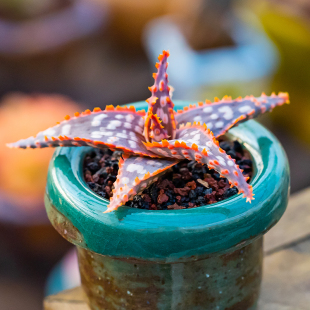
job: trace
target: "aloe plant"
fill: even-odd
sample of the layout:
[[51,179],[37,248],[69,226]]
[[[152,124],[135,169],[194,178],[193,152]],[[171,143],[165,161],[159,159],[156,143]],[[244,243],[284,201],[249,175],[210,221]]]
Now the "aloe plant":
[[287,93],[272,94],[270,97],[263,94],[259,97],[248,96],[244,98],[240,97],[234,100],[230,97],[226,96],[221,100],[216,97],[213,103],[207,101],[185,107],[183,110],[175,111],[168,82],[167,67],[168,51],[163,51],[156,66],[158,72],[153,75],[155,82],[153,86],[149,88],[152,94],[150,98],[146,100],[148,104],[148,111],[136,111],[134,106],[117,107],[107,106],[104,111],[96,107],[92,113],[89,109],[80,114],[76,113],[74,117],[66,116],[64,121],[39,133],[36,137],[32,137],[7,145],[10,147],[29,148],[87,146],[99,148],[109,148],[113,150],[120,150],[125,152],[119,162],[119,172],[114,185],[113,194],[107,212],[115,210],[156,181],[171,167],[184,159],[194,160],[216,170],[222,176],[227,178],[232,187],[236,186],[249,203],[253,198],[252,186],[247,183],[247,179],[243,176],[242,171],[232,158],[220,148],[216,137],[224,134],[232,127],[242,122],[271,110],[276,106],[289,102],[289,98]]

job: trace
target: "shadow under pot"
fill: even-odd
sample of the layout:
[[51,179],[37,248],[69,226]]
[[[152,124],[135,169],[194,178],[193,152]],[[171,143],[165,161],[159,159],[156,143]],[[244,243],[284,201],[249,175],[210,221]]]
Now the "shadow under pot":
[[[251,154],[254,166],[254,173],[251,183],[256,199],[249,205],[241,195],[233,196],[223,201],[191,209],[175,210],[145,210],[122,206],[116,212],[103,213],[107,207],[108,201],[98,196],[88,187],[83,178],[83,160],[91,148],[58,148],[50,164],[45,201],[49,218],[56,230],[66,239],[77,246],[82,286],[88,297],[91,310],[112,309],[122,310],[135,309],[209,309],[230,310],[234,309],[251,310],[256,309],[260,289],[263,253],[262,252],[262,236],[277,223],[286,209],[289,193],[289,169],[286,156],[280,144],[270,132],[255,121],[251,120],[230,130],[228,136],[240,142]],[[189,102],[175,101],[177,108],[181,108]],[[145,103],[135,103],[136,109],[146,108]]]

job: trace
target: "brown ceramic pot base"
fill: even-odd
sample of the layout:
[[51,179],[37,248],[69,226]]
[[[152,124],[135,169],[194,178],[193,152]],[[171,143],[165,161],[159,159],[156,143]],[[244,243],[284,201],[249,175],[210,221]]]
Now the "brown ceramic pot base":
[[203,259],[196,260],[190,259],[186,262],[176,263],[157,263],[148,261],[114,258],[100,255],[85,249],[78,247],[78,254],[82,285],[89,299],[89,304],[92,310],[134,310],[139,309],[152,310],[156,309],[165,310],[175,309],[182,310],[218,309],[223,310],[256,310],[256,304],[259,294],[261,280],[262,262],[262,236],[250,244],[240,249],[219,255],[213,255]]

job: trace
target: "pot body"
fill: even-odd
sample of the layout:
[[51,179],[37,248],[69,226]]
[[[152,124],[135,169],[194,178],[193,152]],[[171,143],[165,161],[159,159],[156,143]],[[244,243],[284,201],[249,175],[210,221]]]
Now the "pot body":
[[231,249],[228,253],[217,255],[212,255],[203,259],[177,263],[159,263],[139,260],[121,259],[100,255],[85,249],[78,247],[78,255],[82,286],[88,297],[89,303],[92,310],[112,309],[117,310],[134,310],[138,309],[151,310],[201,310],[206,309],[233,310],[255,310],[260,289],[262,266],[262,236],[239,250]]
[[[256,199],[250,204],[239,194],[217,203],[184,210],[144,210],[122,206],[116,212],[104,213],[109,202],[98,196],[89,189],[83,178],[83,159],[92,148],[58,148],[50,164],[45,201],[48,216],[55,229],[66,239],[78,247],[79,262],[82,284],[88,296],[91,310],[148,309],[178,309],[251,310],[256,309],[261,277],[262,253],[262,235],[277,223],[286,209],[289,193],[289,169],[286,156],[281,146],[274,136],[262,126],[251,120],[230,130],[231,139],[238,139],[251,154],[255,168],[251,183]],[[177,110],[190,102],[174,101]],[[137,109],[146,109],[145,103],[135,103]]]

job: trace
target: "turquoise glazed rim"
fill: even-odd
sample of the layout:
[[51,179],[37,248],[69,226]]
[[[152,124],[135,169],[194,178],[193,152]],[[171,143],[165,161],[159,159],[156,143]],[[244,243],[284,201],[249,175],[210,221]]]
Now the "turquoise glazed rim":
[[[90,147],[57,148],[50,163],[47,182],[46,195],[46,209],[51,220],[51,206],[53,206],[78,230],[81,240],[61,234],[71,242],[99,254],[114,256],[120,258],[131,258],[162,262],[178,262],[184,260],[199,259],[215,253],[221,253],[244,246],[261,236],[277,223],[286,209],[289,193],[289,167],[285,152],[276,138],[266,128],[254,121],[250,120],[230,130],[230,134],[234,139],[238,139],[250,152],[255,164],[255,174],[251,182],[256,199],[250,204],[239,194],[223,201],[213,204],[190,209],[161,211],[137,209],[123,206],[116,211],[108,213],[102,213],[107,209],[108,201],[102,198],[89,189],[83,178],[83,161],[85,154],[91,151]],[[193,102],[175,101],[175,105],[178,109]],[[134,104],[138,110],[147,108],[145,101]]]

